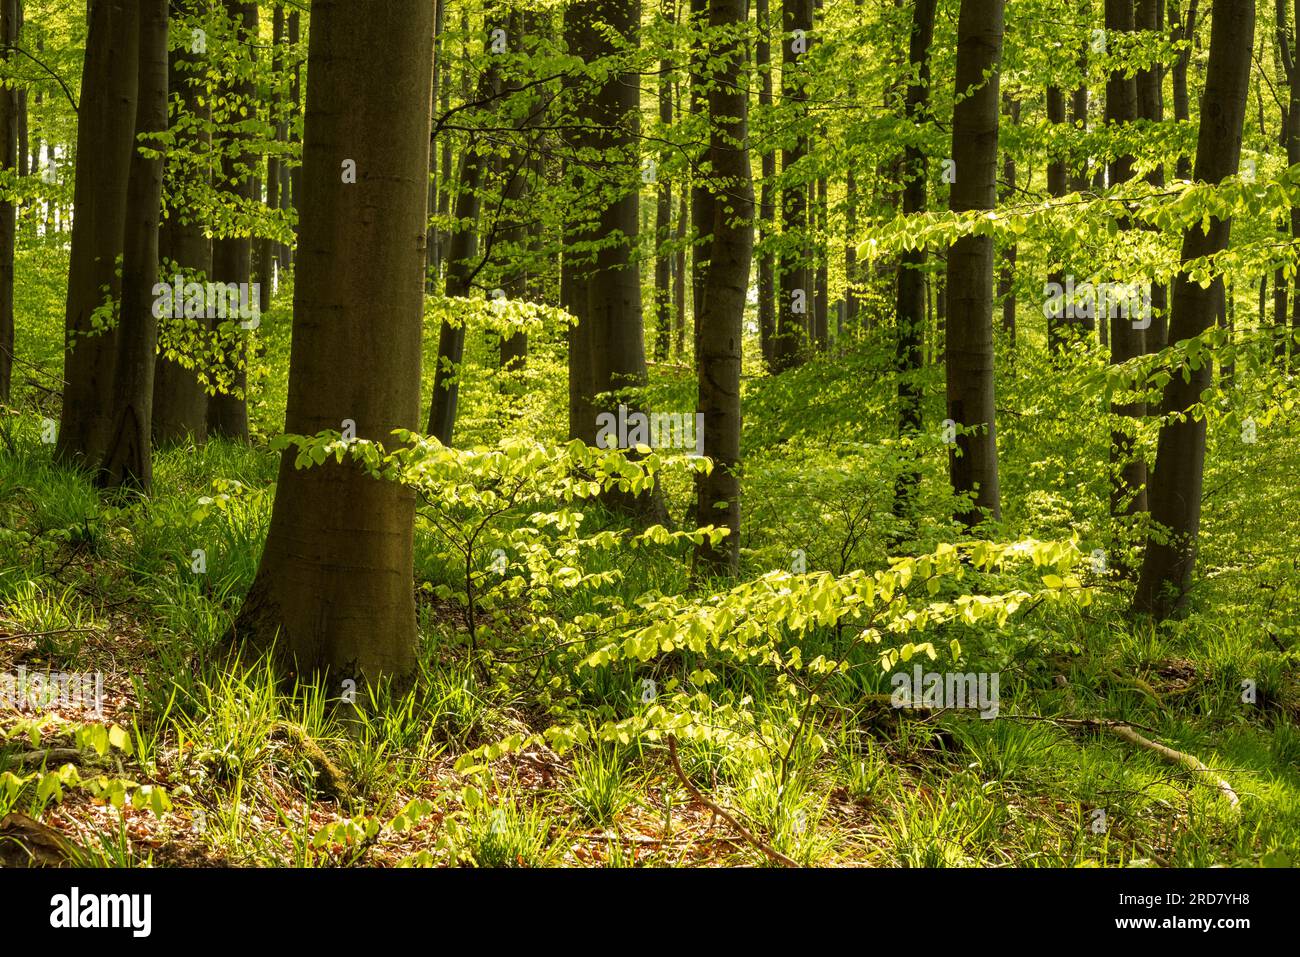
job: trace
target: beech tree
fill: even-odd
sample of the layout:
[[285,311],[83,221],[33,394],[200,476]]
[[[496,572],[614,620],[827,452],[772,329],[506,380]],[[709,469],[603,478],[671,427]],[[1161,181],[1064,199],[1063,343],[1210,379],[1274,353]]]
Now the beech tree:
[[[952,244],[948,253],[947,276],[948,313],[946,330],[947,414],[957,430],[949,456],[949,472],[954,493],[971,496],[970,506],[959,509],[958,518],[969,527],[977,524],[985,514],[997,521],[1001,516],[994,396],[993,301],[993,238],[967,234]],[[956,72],[957,100],[953,110],[952,153],[955,175],[950,195],[951,211],[991,210],[996,206],[999,111],[999,73],[1003,34],[1004,0],[962,0],[958,22]]]
[[[1184,373],[1173,374],[1163,390],[1162,411],[1166,418],[1160,432],[1149,495],[1151,517],[1155,529],[1148,538],[1133,604],[1136,610],[1162,619],[1184,609],[1195,563],[1201,513],[1206,443],[1206,420],[1194,409],[1212,383],[1212,361],[1205,357]],[[1198,182],[1219,183],[1238,172],[1248,91],[1255,21],[1255,0],[1215,0],[1211,18],[1211,36],[1196,153],[1195,178]],[[1214,327],[1218,304],[1224,294],[1222,275],[1205,287],[1183,270],[1174,277],[1169,344],[1191,341]],[[1184,235],[1181,256],[1185,264],[1208,258],[1228,247],[1232,223],[1231,217],[1211,217],[1206,224],[1191,226]]]
[[741,374],[744,312],[748,293],[753,241],[753,193],[748,146],[745,46],[740,29],[746,20],[746,0],[709,0],[709,28],[717,43],[710,51],[710,61],[717,62],[709,92],[710,131],[709,166],[714,179],[713,221],[709,234],[709,277],[700,308],[697,341],[698,393],[700,410],[703,414],[703,453],[713,461],[712,471],[697,477],[697,521],[700,526],[715,525],[728,527],[730,534],[715,547],[707,537],[698,547],[697,557],[712,570],[734,574],[739,569],[740,497]]
[[[365,5],[343,0],[315,0],[310,21],[300,229],[286,432],[305,436],[355,425],[355,436],[391,446],[393,430],[418,428],[421,330],[430,120],[426,108],[431,92],[433,6],[425,0],[401,0]],[[408,677],[416,661],[413,568],[414,493],[407,488],[370,477],[351,461],[296,469],[293,450],[283,453],[269,532],[256,577],[242,606],[235,631],[246,647],[258,651],[273,649],[286,666],[304,671],[328,671],[332,679]],[[356,183],[342,182],[341,166],[355,162]]]
[[139,32],[137,3],[120,0],[98,0],[90,6],[86,53],[78,115],[77,155],[95,160],[77,164],[65,320],[64,384],[55,458],[64,463],[98,467],[108,440],[116,343],[114,305],[122,292],[116,264],[123,250],[129,169],[134,149]]
[[154,310],[158,266],[160,210],[164,164],[158,138],[168,127],[168,0],[141,0],[137,106],[135,128],[137,146],[130,161],[124,246],[122,291],[113,392],[113,422],[98,479],[105,487],[136,486],[147,492],[152,484],[152,436],[151,419],[158,318]]

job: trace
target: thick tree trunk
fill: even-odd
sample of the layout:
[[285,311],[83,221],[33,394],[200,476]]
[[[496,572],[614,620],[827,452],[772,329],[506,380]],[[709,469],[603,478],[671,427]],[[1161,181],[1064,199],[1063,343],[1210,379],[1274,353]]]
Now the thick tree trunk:
[[[747,302],[753,243],[753,193],[748,148],[748,91],[744,81],[745,43],[738,32],[726,32],[726,39],[710,49],[710,61],[717,63],[709,96],[710,138],[709,161],[719,199],[714,205],[715,216],[711,231],[709,290],[699,326],[697,351],[699,408],[703,416],[703,454],[714,462],[711,473],[697,476],[697,524],[727,527],[730,534],[714,547],[707,539],[696,548],[698,566],[717,573],[733,574],[739,570],[741,401],[740,394],[744,313]],[[747,0],[709,0],[709,26],[719,30],[733,29],[746,22]]]
[[[200,274],[205,282],[212,269],[212,240],[204,233],[204,224],[192,201],[209,188],[211,176],[207,162],[191,164],[171,162],[163,174],[169,179],[167,192],[175,199],[159,234],[160,259],[173,261],[185,274]],[[152,411],[153,443],[159,445],[206,438],[208,394],[196,370],[160,353],[155,362]],[[179,94],[181,112],[195,121],[185,127],[190,140],[187,145],[194,155],[205,156],[210,150],[211,132],[205,128],[211,111],[200,77],[182,61],[195,59],[189,44],[182,44],[170,52],[169,89]],[[172,1],[172,16],[179,21],[194,7],[194,0]],[[162,282],[174,282],[174,276],[164,276]],[[183,314],[172,319],[178,324],[184,321]]]
[[[207,412],[208,434],[246,442],[249,435],[247,388],[248,334],[252,327],[237,316],[220,320],[218,327],[228,352],[224,362],[227,386],[210,397]],[[257,167],[258,157],[248,150],[251,138],[248,133],[238,131],[231,134],[223,157],[221,190],[227,194],[231,205],[254,202],[258,197],[255,179],[249,172]],[[252,282],[252,236],[222,236],[213,241],[213,274],[216,282],[244,287]],[[247,46],[250,62],[255,61],[258,31],[258,3],[239,0],[223,0],[226,16],[233,21],[238,42]],[[228,87],[228,95],[247,105],[250,116],[256,109],[256,88],[249,76],[233,80]]]
[[[314,0],[309,32],[311,81],[308,90],[299,242],[286,432],[309,435],[354,421],[357,437],[393,445],[392,430],[418,428],[421,330],[427,190],[431,73],[432,5],[425,0],[361,4],[348,0]],[[269,534],[257,576],[240,613],[235,633],[256,653],[273,648],[286,671],[328,674],[332,691],[342,679],[403,681],[415,668],[416,630],[413,578],[414,494],[396,483],[376,480],[348,461],[297,469],[292,448],[282,458]],[[340,157],[356,160],[356,184],[340,182]]]
[[[919,375],[924,363],[924,329],[926,321],[926,250],[919,248],[901,253],[896,288],[896,337],[895,370],[897,378],[898,415],[898,434],[900,439],[914,438],[921,429],[923,396]],[[911,123],[918,125],[927,117],[930,85],[930,50],[934,31],[936,0],[916,0],[910,32],[909,53],[910,80],[905,93],[905,115]],[[924,212],[927,205],[927,155],[917,144],[909,144],[904,151],[902,210],[904,216]],[[894,514],[908,520],[913,515],[916,492],[920,482],[920,473],[909,469],[898,476],[895,483]]]
[[[138,147],[133,151],[130,163],[122,276],[122,294],[114,380],[114,422],[97,481],[105,488],[132,487],[149,493],[152,483],[152,434],[151,421],[158,322],[154,309],[158,267],[163,169],[163,155],[145,156]],[[140,0],[139,24],[138,89],[135,135],[138,145],[160,149],[159,137],[168,130],[168,52],[169,14],[167,0]]]
[[[1111,514],[1116,517],[1131,515],[1146,511],[1147,503],[1145,462],[1135,455],[1132,429],[1119,427],[1111,430],[1110,462],[1113,475],[1110,502]],[[1110,330],[1110,359],[1113,364],[1121,364],[1146,352],[1144,317],[1125,315],[1111,306],[1106,316],[1098,315],[1098,322],[1108,322]],[[1111,129],[1132,123],[1138,116],[1138,91],[1135,77],[1118,68],[1111,71],[1107,79],[1105,121]],[[1105,24],[1108,34],[1131,34],[1135,27],[1133,0],[1105,0]],[[1111,186],[1128,182],[1133,178],[1134,162],[1132,155],[1120,155],[1111,164],[1108,179]],[[1146,416],[1146,402],[1112,403],[1111,412],[1118,417],[1140,420]],[[1131,222],[1126,218],[1119,223],[1122,230],[1130,228]],[[1115,561],[1116,568],[1125,571],[1124,563]]]
[[[1150,489],[1151,518],[1157,532],[1148,538],[1144,561],[1134,600],[1134,610],[1163,619],[1184,609],[1194,567],[1200,518],[1207,421],[1188,415],[1168,421],[1161,429]],[[1217,0],[1213,10],[1210,47],[1197,147],[1195,177],[1198,182],[1218,183],[1238,172],[1250,72],[1255,14],[1255,0]],[[1182,271],[1174,278],[1170,344],[1198,337],[1214,324],[1217,302],[1223,294],[1222,277],[1205,289]],[[1181,414],[1199,401],[1212,382],[1211,362],[1205,361],[1185,378],[1176,372],[1164,388],[1162,410],[1167,415]],[[1184,234],[1182,262],[1199,261],[1228,247],[1232,220],[1213,218],[1205,232],[1199,223]]]
[[[994,357],[992,330],[993,286],[993,239],[987,236],[964,236],[950,246],[947,271],[948,315],[946,352],[948,416],[960,430],[949,456],[949,470],[954,493],[972,496],[970,506],[959,508],[957,519],[972,528],[986,515],[996,521],[1001,519],[995,414]],[[996,203],[999,108],[999,75],[1003,36],[1004,0],[962,0],[959,16],[956,67],[956,92],[960,98],[953,110],[952,156],[956,174],[950,196],[950,208],[956,212],[993,209]]]
[[[782,231],[784,243],[777,265],[778,283],[777,327],[773,345],[773,370],[779,372],[799,364],[808,338],[809,311],[812,306],[811,276],[804,250],[810,233],[806,185],[796,183],[786,185],[782,192]],[[799,61],[812,42],[813,0],[782,0],[782,100],[792,108],[792,123],[801,124],[807,111],[806,77]],[[792,146],[782,151],[782,171],[787,174],[808,154],[809,140],[806,130],[800,130]]]
[[100,463],[108,436],[116,342],[115,330],[104,325],[105,289],[114,303],[121,293],[117,265],[124,237],[128,172],[132,153],[137,89],[138,4],[121,0],[97,0],[91,7],[79,111],[76,175],[65,328],[64,392],[55,459],[66,464],[94,467]]

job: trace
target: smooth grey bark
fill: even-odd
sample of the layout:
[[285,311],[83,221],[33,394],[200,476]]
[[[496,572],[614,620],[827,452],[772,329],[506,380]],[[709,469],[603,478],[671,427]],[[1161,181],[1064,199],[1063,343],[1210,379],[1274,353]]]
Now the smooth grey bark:
[[[303,436],[341,428],[345,418],[355,422],[357,437],[392,446],[394,429],[416,429],[419,423],[422,309],[430,120],[432,7],[426,0],[394,0],[366,5],[347,0],[314,0],[310,24],[307,102],[286,432]],[[397,483],[375,479],[348,460],[298,470],[293,448],[283,453],[268,538],[254,582],[240,612],[235,631],[247,650],[260,654],[272,649],[283,672],[328,675],[332,690],[343,680],[405,682],[417,664],[413,569],[414,493]],[[345,157],[356,161],[356,183],[341,183],[340,164]]]

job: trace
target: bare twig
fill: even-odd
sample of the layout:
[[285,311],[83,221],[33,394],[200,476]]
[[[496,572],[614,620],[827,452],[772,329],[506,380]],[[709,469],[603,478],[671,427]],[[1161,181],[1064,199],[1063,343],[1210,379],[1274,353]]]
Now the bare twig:
[[748,842],[770,859],[789,867],[798,867],[797,862],[761,841],[742,825],[726,810],[705,796],[695,787],[684,773],[677,757],[675,736],[669,735],[667,739],[670,759],[675,773],[694,798],[730,824]]

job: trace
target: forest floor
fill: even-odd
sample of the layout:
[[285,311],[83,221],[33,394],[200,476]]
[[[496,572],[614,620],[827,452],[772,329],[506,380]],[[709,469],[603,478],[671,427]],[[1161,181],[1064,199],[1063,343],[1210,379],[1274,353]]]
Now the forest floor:
[[[42,423],[57,416],[60,262],[31,253],[21,263],[20,390],[0,423],[0,672],[102,674],[103,715],[62,707],[0,713],[0,857],[20,843],[37,854],[109,866],[241,865],[716,866],[790,863],[835,866],[1240,866],[1300,863],[1300,583],[1294,487],[1300,464],[1295,382],[1241,365],[1223,394],[1228,413],[1212,425],[1201,555],[1190,614],[1158,627],[1127,616],[1131,582],[1111,572],[1091,575],[1088,605],[1031,605],[998,626],[945,629],[940,646],[960,636],[964,671],[999,674],[998,713],[890,707],[888,672],[866,667],[798,710],[777,675],[684,653],[584,670],[561,653],[541,648],[536,668],[506,664],[530,652],[509,624],[480,644],[489,677],[474,667],[460,608],[432,587],[453,580],[426,522],[416,532],[422,660],[412,689],[374,693],[367,708],[338,705],[318,686],[283,687],[263,665],[229,669],[221,652],[265,536],[278,457],[266,443],[282,422],[287,343],[284,296],[265,320],[251,445],[215,442],[160,451],[152,498],[104,498],[84,475],[52,466]],[[887,342],[864,343],[775,380],[750,379],[746,394],[746,574],[784,565],[794,550],[810,569],[884,568],[897,547],[888,521],[893,482]],[[1023,332],[1019,354],[999,370],[1005,514],[998,539],[1078,537],[1084,555],[1108,534],[1105,424],[1092,357],[1055,371]],[[647,675],[664,687],[709,665],[721,676],[713,696],[744,713],[761,747],[735,748],[718,738],[643,735],[564,748],[539,743],[467,763],[484,745],[565,722],[598,725],[642,712]],[[585,570],[621,572],[600,599],[555,596],[550,613],[568,622],[647,592],[689,592],[689,552],[670,547],[661,554],[592,556]],[[537,342],[518,431],[553,438],[565,398],[558,348]],[[956,536],[944,487],[944,449],[926,449],[917,553]],[[466,440],[494,441],[496,386],[466,386]],[[692,383],[665,364],[653,373],[662,400],[689,408]],[[1122,735],[1115,724],[1204,763],[1200,773]],[[1242,445],[1237,417],[1257,403],[1258,440]],[[690,487],[670,484],[664,490],[674,514],[686,514]],[[487,345],[471,344],[471,362],[487,363]]]

